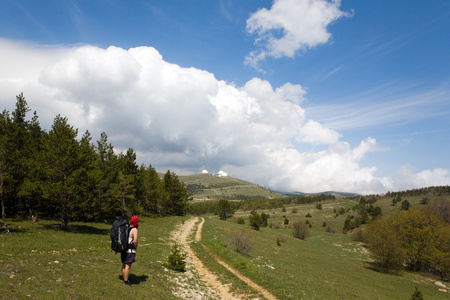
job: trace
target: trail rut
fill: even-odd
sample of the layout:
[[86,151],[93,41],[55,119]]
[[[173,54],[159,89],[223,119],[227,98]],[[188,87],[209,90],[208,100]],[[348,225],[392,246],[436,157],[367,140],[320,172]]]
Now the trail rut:
[[[228,299],[232,300],[237,299],[249,299],[249,296],[244,294],[233,294],[230,292],[229,285],[223,284],[214,273],[207,269],[196,255],[190,246],[191,241],[190,236],[195,229],[199,219],[198,217],[194,217],[183,223],[175,230],[171,234],[171,238],[181,246],[187,255],[186,261],[188,265],[191,265],[199,275],[200,279],[206,284],[205,290],[201,291],[201,297],[197,299],[209,298],[207,299]],[[262,294],[268,300],[278,299],[269,292],[235,269],[230,266],[217,256],[206,248],[204,249],[212,256],[212,258],[227,269],[237,277],[251,287]],[[195,240],[199,242],[201,239],[203,225],[205,220],[201,217],[201,221],[198,225],[195,234]],[[195,298],[192,294],[189,298]],[[191,294],[193,293],[191,288]]]

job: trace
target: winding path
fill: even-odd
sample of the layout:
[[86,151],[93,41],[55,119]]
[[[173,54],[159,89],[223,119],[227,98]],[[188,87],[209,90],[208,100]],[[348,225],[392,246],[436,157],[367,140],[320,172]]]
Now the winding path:
[[[201,280],[205,282],[209,287],[213,289],[213,293],[217,294],[222,299],[243,299],[248,298],[248,295],[233,295],[229,290],[229,286],[222,283],[215,274],[208,270],[198,258],[190,246],[190,242],[189,238],[199,219],[194,217],[185,222],[172,233],[172,239],[182,246],[188,257],[190,262],[200,275]],[[231,267],[216,255],[206,248],[205,249],[211,256],[215,260],[248,285],[263,295],[267,300],[276,300],[277,298],[265,289],[257,284],[247,277],[242,274],[237,270]],[[200,243],[201,240],[202,228],[205,221],[203,217],[197,227],[197,230],[195,234],[195,240]]]

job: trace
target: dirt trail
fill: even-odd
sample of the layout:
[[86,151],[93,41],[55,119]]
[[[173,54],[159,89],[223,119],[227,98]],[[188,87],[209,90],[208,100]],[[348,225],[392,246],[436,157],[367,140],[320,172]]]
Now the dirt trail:
[[[206,283],[210,290],[206,292],[213,298],[215,294],[221,299],[228,299],[232,300],[237,299],[243,299],[248,298],[248,295],[233,295],[229,290],[228,286],[219,281],[216,275],[208,270],[198,258],[190,246],[190,242],[189,238],[193,230],[195,230],[195,226],[198,221],[197,217],[188,220],[174,231],[171,236],[178,244],[182,246],[187,255],[187,263],[192,265],[199,274],[202,281]],[[240,279],[263,295],[266,299],[273,300],[277,298],[262,287],[258,285],[248,278],[243,275],[238,271],[227,264],[216,255],[206,249],[211,256],[219,263]],[[201,241],[201,236],[202,228],[205,221],[203,217],[197,228],[195,239],[197,241]]]

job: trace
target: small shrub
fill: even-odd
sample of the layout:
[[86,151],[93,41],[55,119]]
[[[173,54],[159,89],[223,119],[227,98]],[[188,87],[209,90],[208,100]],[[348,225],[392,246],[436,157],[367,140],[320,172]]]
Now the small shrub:
[[354,231],[352,236],[354,241],[364,242],[365,240],[364,232],[363,229],[360,228]]
[[438,216],[443,219],[446,223],[450,223],[450,201],[446,200],[437,200],[430,205],[431,210]]
[[269,214],[265,214],[264,212],[262,213],[261,214],[261,221],[260,226],[263,227],[267,227],[268,225],[268,220],[270,216]]
[[401,209],[404,210],[409,210],[410,206],[410,202],[408,200],[404,200],[401,205]]
[[289,219],[288,221],[287,217],[284,218],[284,223],[285,225],[289,224]]
[[415,291],[412,295],[411,300],[422,300],[424,299],[422,293],[418,288],[416,285],[415,290]]
[[295,208],[293,208],[292,213],[297,213],[297,209]]
[[308,214],[307,212],[306,217],[311,218],[312,216],[309,212]]
[[319,203],[316,204],[316,209],[321,210],[322,210],[322,205]]
[[397,198],[392,199],[391,203],[392,201],[392,206],[396,206],[396,204],[402,200],[400,196],[395,197]]
[[279,237],[278,237],[276,241],[277,246],[281,246],[281,241]]
[[237,219],[237,224],[244,225],[245,223],[245,222],[244,218],[240,217]]
[[251,255],[251,251],[253,247],[253,243],[247,231],[243,230],[234,230],[231,232],[230,239],[230,243],[238,253],[249,256]]
[[249,220],[251,228],[255,230],[259,230],[260,226],[262,222],[262,218],[260,214],[258,212],[254,211],[252,211],[249,217]]
[[186,268],[186,263],[185,258],[186,260],[186,253],[182,252],[179,245],[175,243],[171,248],[171,252],[168,257],[167,262],[164,263],[164,266],[167,268],[175,271],[184,272],[186,271],[185,266]]
[[281,211],[284,212],[286,212],[286,208],[283,206]]
[[331,233],[336,233],[336,230],[332,228],[331,228],[329,225],[326,231],[326,232]]
[[327,225],[326,221],[323,221],[322,227],[326,227]]
[[297,222],[294,222],[292,228],[293,235],[296,239],[297,238],[304,240],[307,236],[309,233],[309,226],[299,221],[295,221]]
[[231,204],[228,200],[222,199],[220,199],[218,203],[217,210],[217,212],[216,212],[219,216],[220,220],[226,220],[228,217],[233,215],[234,213],[234,209],[233,209]]
[[282,243],[286,243],[286,237],[282,235],[281,235],[278,237]]
[[426,197],[425,197],[420,200],[420,204],[425,205],[426,205],[430,203],[430,200]]

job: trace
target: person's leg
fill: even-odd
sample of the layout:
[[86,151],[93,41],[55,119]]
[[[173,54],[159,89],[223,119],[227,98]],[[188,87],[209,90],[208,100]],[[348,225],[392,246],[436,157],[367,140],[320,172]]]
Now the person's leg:
[[128,282],[130,272],[131,264],[124,263],[122,267],[122,272],[123,280],[126,282]]

